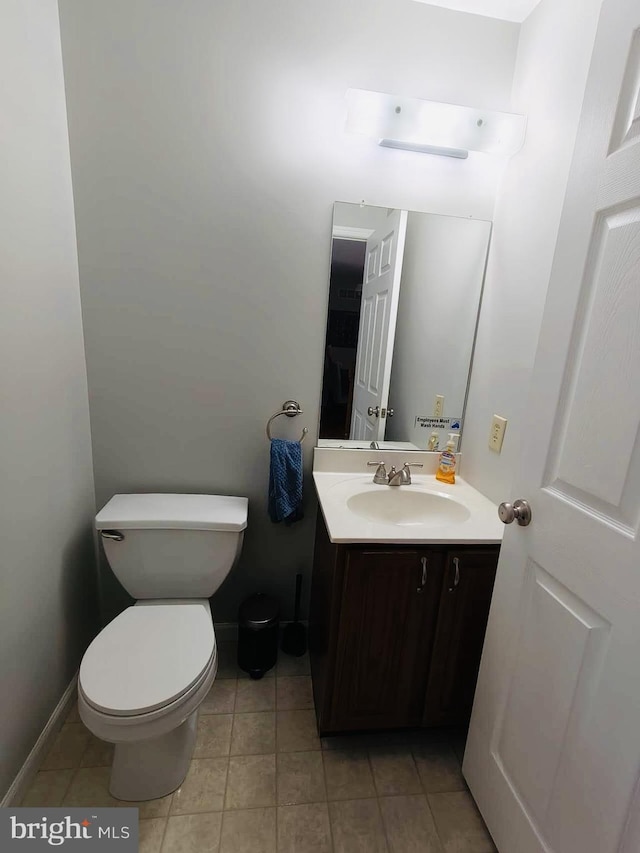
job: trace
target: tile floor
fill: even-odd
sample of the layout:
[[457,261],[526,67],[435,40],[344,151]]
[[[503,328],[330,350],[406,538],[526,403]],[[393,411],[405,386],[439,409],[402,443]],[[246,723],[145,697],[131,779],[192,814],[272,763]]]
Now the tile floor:
[[[440,731],[408,734],[364,735],[319,739],[316,731],[308,659],[281,656],[276,669],[259,681],[253,681],[235,666],[235,645],[221,642],[219,676],[200,710],[196,748],[187,778],[175,793],[159,800],[140,803],[140,853],[361,853],[489,853],[496,850],[462,778],[460,767],[461,736]],[[107,792],[112,748],[87,732],[73,709],[23,801],[24,806],[109,806],[118,804]]]

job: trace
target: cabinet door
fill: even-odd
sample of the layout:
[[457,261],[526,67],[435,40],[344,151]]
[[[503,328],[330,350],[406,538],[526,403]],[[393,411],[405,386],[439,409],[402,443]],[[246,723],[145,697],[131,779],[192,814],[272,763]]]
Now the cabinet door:
[[424,725],[453,725],[467,723],[471,711],[495,578],[499,549],[447,551],[444,579],[425,705]]
[[337,730],[368,729],[420,725],[443,574],[442,554],[420,550],[398,550],[350,549],[347,554],[343,577],[342,606],[337,647],[335,681],[332,705],[332,729]]

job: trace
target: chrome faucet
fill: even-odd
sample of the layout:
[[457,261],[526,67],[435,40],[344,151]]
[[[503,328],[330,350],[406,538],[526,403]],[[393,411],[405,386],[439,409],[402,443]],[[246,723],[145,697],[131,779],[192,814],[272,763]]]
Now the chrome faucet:
[[410,485],[412,481],[410,467],[423,467],[423,463],[404,463],[403,468],[399,471],[396,470],[395,466],[392,466],[388,476],[388,485],[393,486]]
[[377,466],[374,476],[373,481],[376,484],[384,485],[388,485],[389,479],[384,462],[368,462],[366,466]]
[[376,484],[393,486],[410,485],[412,481],[410,467],[423,467],[423,463],[404,463],[402,470],[398,471],[393,465],[388,473],[384,462],[368,462],[367,466],[377,466],[373,481]]

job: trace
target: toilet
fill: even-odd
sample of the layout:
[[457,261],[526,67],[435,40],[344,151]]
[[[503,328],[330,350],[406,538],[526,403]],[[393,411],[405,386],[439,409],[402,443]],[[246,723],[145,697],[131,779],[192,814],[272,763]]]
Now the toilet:
[[109,790],[119,800],[138,801],[163,797],[176,789],[184,781],[195,744],[198,709],[213,684],[219,663],[209,599],[226,578],[239,557],[248,513],[248,498],[208,495],[159,494],[116,494],[96,516],[96,524],[109,565],[120,582],[136,601],[107,625],[88,647],[81,662],[78,685],[78,709],[83,722],[98,738],[116,744]]

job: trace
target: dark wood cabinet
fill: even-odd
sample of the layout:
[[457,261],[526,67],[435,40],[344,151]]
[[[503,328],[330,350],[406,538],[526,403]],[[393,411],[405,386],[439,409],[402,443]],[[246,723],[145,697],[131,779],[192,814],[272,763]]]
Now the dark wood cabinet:
[[447,551],[445,575],[440,601],[436,632],[425,702],[424,725],[453,725],[467,722],[471,711],[494,584],[499,549],[471,549]]
[[320,733],[453,724],[464,720],[471,706],[497,562],[498,548],[466,548],[346,545],[331,544],[320,512],[316,532],[309,633],[315,705]]
[[331,714],[334,726],[339,729],[366,729],[420,724],[423,715],[422,700],[428,679],[428,665],[436,620],[443,569],[441,555],[417,550],[393,550],[349,549],[345,555],[342,586],[342,605],[337,644]]

